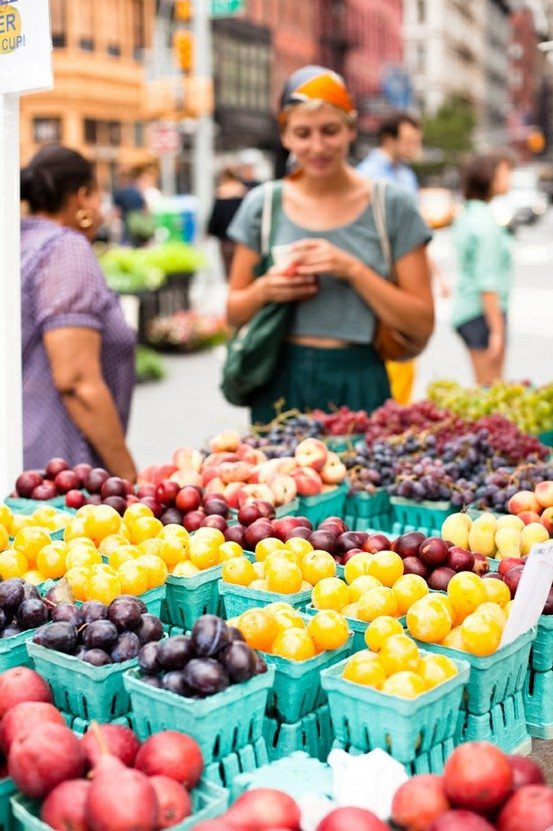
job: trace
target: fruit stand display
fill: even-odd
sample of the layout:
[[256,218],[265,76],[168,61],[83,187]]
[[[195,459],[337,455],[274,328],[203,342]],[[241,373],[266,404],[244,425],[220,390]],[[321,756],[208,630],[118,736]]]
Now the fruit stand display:
[[[178,448],[169,463],[146,467],[135,486],[98,468],[51,459],[44,471],[23,471],[0,513],[0,826],[8,831],[15,820],[32,831],[149,831],[174,825],[180,831],[299,830],[303,823],[305,784],[320,798],[336,798],[328,757],[332,750],[351,760],[378,751],[409,775],[378,818],[361,796],[355,807],[333,802],[305,827],[319,830],[406,831],[546,831],[553,823],[553,797],[534,761],[504,754],[529,754],[532,738],[553,739],[553,588],[534,626],[503,645],[534,562],[532,551],[553,537],[553,465],[548,448],[484,399],[471,411],[460,394],[445,402],[442,391],[435,399],[402,408],[390,401],[374,413],[283,413],[271,424],[242,435],[230,430],[213,437],[205,448]],[[544,427],[548,391],[494,391],[522,413],[530,400],[539,405]]]

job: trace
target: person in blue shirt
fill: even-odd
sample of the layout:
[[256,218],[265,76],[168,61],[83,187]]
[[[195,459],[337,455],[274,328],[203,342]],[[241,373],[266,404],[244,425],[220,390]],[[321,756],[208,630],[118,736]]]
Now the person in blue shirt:
[[362,176],[371,179],[385,179],[393,182],[405,189],[415,196],[418,194],[419,185],[415,174],[409,164],[415,161],[421,153],[422,145],[422,131],[420,123],[415,117],[405,112],[399,112],[382,121],[377,133],[378,147],[369,152],[356,168],[358,173]]

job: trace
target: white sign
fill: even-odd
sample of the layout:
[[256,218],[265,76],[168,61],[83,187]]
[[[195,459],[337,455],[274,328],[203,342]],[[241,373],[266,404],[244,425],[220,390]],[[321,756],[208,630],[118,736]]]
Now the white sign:
[[508,644],[536,625],[544,607],[550,589],[553,583],[553,541],[532,546],[521,577],[501,641],[501,646]]
[[0,0],[0,94],[9,93],[20,93],[51,88],[53,84],[52,63],[51,55],[52,51],[48,0]]
[[149,126],[147,137],[148,148],[157,156],[175,156],[180,152],[182,141],[177,125],[172,122],[159,122]]

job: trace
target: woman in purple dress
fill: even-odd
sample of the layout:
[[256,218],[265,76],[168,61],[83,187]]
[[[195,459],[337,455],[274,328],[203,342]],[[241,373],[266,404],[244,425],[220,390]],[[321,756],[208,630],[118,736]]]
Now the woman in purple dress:
[[65,147],[52,145],[41,149],[21,172],[21,200],[28,202],[29,214],[21,221],[21,232],[24,463],[26,468],[42,468],[52,456],[61,456],[71,465],[81,462],[105,466],[111,473],[135,481],[136,469],[125,440],[134,380],[135,335],[125,322],[118,298],[109,290],[90,244],[101,222],[100,195],[92,164],[78,153]]

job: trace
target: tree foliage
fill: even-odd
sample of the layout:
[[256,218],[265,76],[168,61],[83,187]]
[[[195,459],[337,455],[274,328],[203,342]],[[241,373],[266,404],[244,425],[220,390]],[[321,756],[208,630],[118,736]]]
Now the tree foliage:
[[427,148],[440,151],[445,165],[458,164],[462,155],[472,151],[473,147],[472,135],[477,121],[474,107],[461,96],[455,95],[442,104],[435,115],[423,118],[424,143]]

